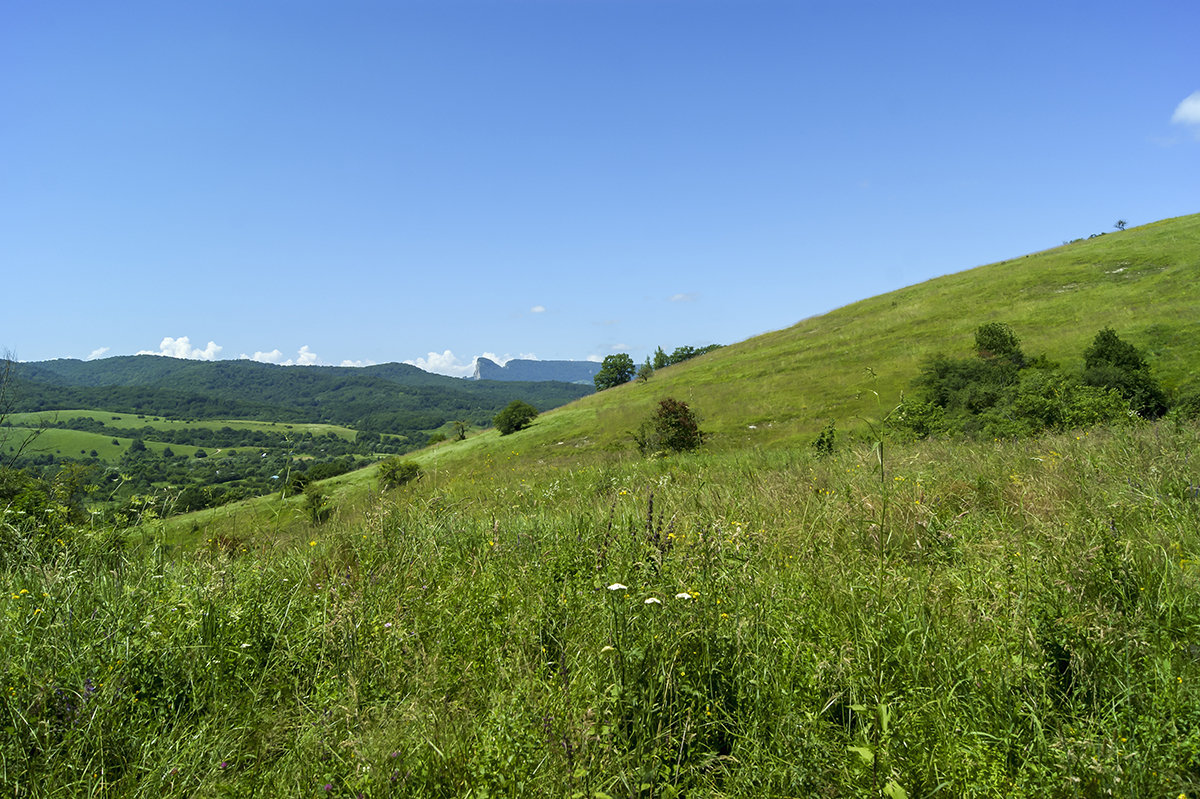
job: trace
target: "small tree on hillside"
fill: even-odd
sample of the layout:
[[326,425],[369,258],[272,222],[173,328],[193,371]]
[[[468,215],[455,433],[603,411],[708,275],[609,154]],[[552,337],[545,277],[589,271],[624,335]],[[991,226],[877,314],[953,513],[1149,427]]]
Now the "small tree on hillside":
[[675,452],[695,450],[701,446],[704,434],[699,428],[699,419],[685,402],[670,398],[660,400],[658,407],[652,417],[641,425],[634,435],[639,451],[646,455],[662,451]]
[[536,408],[520,400],[514,400],[494,417],[493,423],[501,435],[507,435],[528,427],[537,416],[538,412]]
[[632,358],[625,352],[604,357],[600,371],[594,376],[594,381],[597,391],[602,391],[628,382],[633,378],[636,368]]
[[1001,322],[984,323],[977,329],[975,334],[976,350],[981,358],[988,359],[998,358],[1010,361],[1018,366],[1024,366],[1025,358],[1020,348],[1020,340],[1010,326]]
[[655,370],[650,361],[650,357],[647,357],[646,361],[640,366],[637,372],[637,380],[643,383],[647,382],[653,375]]

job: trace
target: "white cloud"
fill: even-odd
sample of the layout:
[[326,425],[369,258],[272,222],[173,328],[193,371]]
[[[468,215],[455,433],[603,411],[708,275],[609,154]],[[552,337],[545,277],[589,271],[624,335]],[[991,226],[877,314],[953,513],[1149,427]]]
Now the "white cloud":
[[275,349],[269,352],[257,351],[251,356],[242,354],[241,359],[248,359],[259,362],[277,364],[282,360],[283,354],[279,349]]
[[408,360],[404,362],[426,371],[457,377],[464,377],[471,376],[474,372],[474,358],[468,363],[463,363],[452,351],[447,349],[443,353],[429,352],[427,357]]
[[369,360],[354,360],[344,359],[339,365],[343,367],[348,367],[359,368],[376,365],[376,362]]
[[85,360],[93,360],[101,357],[110,350],[110,347],[104,346],[92,351]]
[[539,314],[545,312],[546,308],[541,305],[535,305],[530,309],[531,313]]
[[203,350],[192,346],[189,337],[185,336],[179,338],[163,337],[158,351],[143,350],[136,353],[138,355],[155,355],[185,359],[202,360],[214,360],[223,348],[211,340]]
[[[1173,123],[1196,126],[1200,128],[1200,91],[1195,91],[1180,103],[1175,110],[1171,120]],[[1196,131],[1200,134],[1200,130]]]
[[687,293],[679,293],[672,295],[669,299],[670,302],[694,302],[697,298],[697,294],[691,292]]
[[320,362],[319,356],[315,353],[311,351],[308,345],[303,345],[298,352],[295,363],[298,365],[314,365]]
[[282,351],[277,348],[270,351],[257,351],[251,356],[243,353],[239,358],[247,359],[263,363],[269,363],[284,366],[302,365],[301,366],[320,364],[320,357],[309,349],[308,345],[303,345],[294,358],[289,358],[285,360]]
[[456,377],[470,377],[474,375],[476,358],[486,358],[502,366],[515,358],[527,360],[539,360],[534,353],[523,353],[517,356],[513,356],[509,354],[501,355],[490,352],[485,352],[466,361],[462,360],[451,351],[447,349],[441,353],[431,352],[425,357],[403,361],[426,371]]

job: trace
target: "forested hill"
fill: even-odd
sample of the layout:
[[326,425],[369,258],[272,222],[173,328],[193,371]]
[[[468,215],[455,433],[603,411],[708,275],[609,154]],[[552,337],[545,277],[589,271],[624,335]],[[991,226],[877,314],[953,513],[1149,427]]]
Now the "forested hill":
[[87,408],[195,419],[237,418],[293,422],[330,422],[368,431],[406,435],[435,429],[449,421],[466,420],[485,426],[498,411],[517,398],[544,410],[559,406],[592,392],[592,387],[555,382],[526,382],[470,381],[429,373],[407,364],[392,363],[363,368],[323,366],[287,367],[245,360],[197,361],[141,354],[88,361],[66,359],[12,364],[12,411],[44,411],[75,408]]

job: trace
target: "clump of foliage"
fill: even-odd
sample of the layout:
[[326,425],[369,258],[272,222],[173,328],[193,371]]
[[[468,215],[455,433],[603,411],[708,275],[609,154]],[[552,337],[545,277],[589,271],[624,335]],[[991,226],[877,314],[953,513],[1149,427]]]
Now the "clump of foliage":
[[597,391],[602,391],[628,382],[634,377],[636,368],[632,359],[627,353],[619,353],[607,356],[603,359],[601,368],[593,379]]
[[402,486],[420,477],[420,467],[414,462],[402,459],[398,457],[391,457],[379,463],[378,475],[381,489],[387,489]]
[[284,488],[284,492],[286,496],[292,496],[303,493],[312,480],[311,476],[304,471],[297,470],[291,474]]
[[836,450],[836,440],[837,432],[834,422],[830,421],[822,430],[811,444],[814,451],[818,456],[825,457],[833,455]]
[[1084,428],[1103,423],[1121,423],[1133,417],[1157,418],[1167,409],[1166,394],[1150,374],[1148,364],[1135,346],[1121,340],[1112,329],[1102,329],[1084,355],[1083,373],[1069,374],[1043,357],[1028,358],[1020,348],[1020,340],[1007,324],[995,322],[981,325],[975,333],[975,358],[951,358],[940,354],[926,362],[916,380],[917,394],[904,400],[889,417],[889,428],[903,435],[920,438],[943,433],[956,432],[994,437],[1027,436],[1041,432]]
[[1200,388],[1191,388],[1180,391],[1171,409],[1171,417],[1182,420],[1190,420],[1200,418]]
[[644,363],[639,367],[636,375],[638,382],[643,383],[648,382],[655,372],[655,367],[651,364],[649,356],[647,357]]
[[1149,365],[1140,351],[1130,343],[1122,341],[1111,328],[1106,327],[1098,333],[1084,355],[1085,368],[1082,377],[1084,384],[1096,387],[1114,389],[1129,402],[1131,408],[1144,418],[1152,419],[1161,417],[1167,411],[1167,400],[1166,393],[1150,373]]
[[980,358],[986,361],[998,359],[1002,362],[1006,361],[1011,363],[1019,368],[1025,365],[1026,361],[1024,354],[1020,348],[1020,341],[1010,326],[1001,322],[992,322],[981,325],[975,333],[976,350]]
[[[22,469],[0,466],[0,569],[32,564],[41,565],[54,562],[60,555],[79,551],[89,544],[98,544],[105,552],[116,553],[121,549],[121,538],[110,529],[102,528],[98,531],[91,528],[86,501],[97,489],[97,471],[94,467],[69,463],[63,465],[51,475],[41,476]],[[94,555],[101,551],[89,547]]]
[[653,415],[634,432],[634,438],[640,452],[644,454],[651,454],[659,452],[680,452],[698,449],[703,442],[704,433],[700,430],[698,416],[685,402],[671,398],[666,398],[660,401]]
[[657,348],[653,358],[652,365],[655,370],[676,364],[721,348],[720,344],[712,344],[697,348],[688,346],[677,347],[669,356],[661,347]]
[[332,512],[333,508],[328,496],[322,488],[314,483],[309,483],[304,489],[304,510],[310,521],[316,525],[322,524],[328,520]]
[[507,435],[526,428],[532,423],[539,413],[536,408],[529,404],[520,400],[514,400],[494,417],[493,423],[501,435]]

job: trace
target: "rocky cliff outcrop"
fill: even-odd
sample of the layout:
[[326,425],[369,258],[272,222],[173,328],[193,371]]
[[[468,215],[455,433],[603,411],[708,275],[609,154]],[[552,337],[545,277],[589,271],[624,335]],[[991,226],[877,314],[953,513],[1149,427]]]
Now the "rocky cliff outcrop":
[[502,366],[485,357],[477,357],[475,364],[474,379],[506,381],[558,381],[572,383],[592,383],[595,376],[601,367],[600,362],[560,360],[538,360],[516,359],[510,360]]

